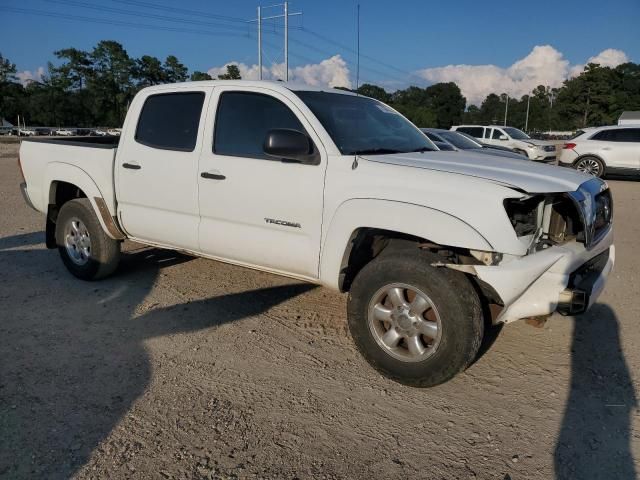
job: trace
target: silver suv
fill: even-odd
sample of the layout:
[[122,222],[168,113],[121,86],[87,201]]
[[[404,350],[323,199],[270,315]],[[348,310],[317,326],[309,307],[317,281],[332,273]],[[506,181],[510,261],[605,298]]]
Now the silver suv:
[[551,142],[532,139],[525,133],[518,129],[513,127],[492,125],[488,126],[469,125],[451,126],[451,130],[462,132],[474,137],[486,144],[507,147],[518,153],[525,155],[531,160],[547,163],[555,162],[556,158],[556,146]]

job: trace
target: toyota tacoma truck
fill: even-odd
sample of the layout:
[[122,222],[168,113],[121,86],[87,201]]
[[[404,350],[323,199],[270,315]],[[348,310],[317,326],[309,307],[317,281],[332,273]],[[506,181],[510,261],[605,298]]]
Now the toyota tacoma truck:
[[556,313],[578,315],[596,301],[614,264],[611,193],[604,181],[569,169],[485,155],[480,158],[464,152],[440,152],[422,132],[392,108],[376,100],[342,91],[272,82],[210,81],[157,86],[141,90],[132,102],[120,136],[23,140],[19,159],[25,181],[21,188],[28,204],[45,215],[46,247],[57,249],[66,268],[81,280],[97,280],[115,272],[124,239],[278,274],[348,293],[347,320],[354,343],[371,365],[390,378],[409,385],[432,386],[449,380],[474,361],[487,326]]

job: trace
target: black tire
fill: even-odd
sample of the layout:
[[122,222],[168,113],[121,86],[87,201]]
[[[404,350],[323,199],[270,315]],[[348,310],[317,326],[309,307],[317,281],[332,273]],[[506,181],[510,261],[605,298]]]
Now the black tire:
[[582,157],[575,161],[573,166],[575,169],[584,173],[587,173],[599,178],[603,177],[605,173],[605,166],[602,160],[594,156],[588,155],[583,157]]
[[[445,268],[432,267],[431,264],[441,260],[440,256],[415,248],[397,250],[389,248],[389,252],[385,251],[362,269],[353,281],[348,298],[348,324],[353,339],[358,349],[368,362],[383,375],[403,384],[418,387],[431,387],[448,381],[472,363],[478,352],[483,338],[484,324],[480,299],[468,278],[464,274]],[[436,308],[441,318],[441,335],[435,351],[423,360],[410,362],[397,359],[379,345],[369,324],[369,310],[374,299],[385,286],[396,283],[406,284],[426,294]]]
[[[114,272],[118,265],[120,257],[120,242],[107,236],[102,228],[88,198],[72,200],[64,204],[60,210],[56,222],[56,230],[55,235],[59,253],[66,268],[76,277],[85,280],[95,280],[103,278]],[[65,228],[75,219],[79,220],[86,230],[90,239],[89,254],[83,264],[79,259],[74,260],[68,249]]]

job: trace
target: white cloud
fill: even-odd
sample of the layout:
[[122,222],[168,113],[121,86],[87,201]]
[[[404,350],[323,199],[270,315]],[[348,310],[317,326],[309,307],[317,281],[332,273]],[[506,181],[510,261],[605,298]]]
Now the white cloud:
[[45,74],[45,69],[41,66],[34,72],[27,70],[16,73],[16,76],[21,84],[25,86],[29,83],[33,81],[37,82],[41,82]]
[[[349,69],[343,58],[339,54],[315,64],[310,64],[289,68],[289,81],[315,86],[346,87],[350,89],[352,85],[349,77],[350,73]],[[259,78],[259,68],[257,64],[252,65],[236,62],[230,62],[220,67],[212,67],[207,71],[213,78],[217,78],[218,74],[225,73],[227,65],[236,65],[240,71],[241,77],[248,80],[255,80]],[[268,79],[275,80],[284,78],[284,63],[273,64],[269,67],[263,66],[263,79]]]
[[[577,65],[571,66],[569,61],[564,58],[562,53],[549,45],[543,45],[534,47],[528,55],[506,68],[499,67],[495,65],[451,65],[420,70],[416,73],[430,82],[455,82],[461,89],[469,104],[480,104],[489,93],[505,93],[518,98],[530,92],[539,85],[559,87],[566,78],[579,74],[585,65]],[[604,66],[614,67],[629,60],[627,56],[622,50],[608,49],[589,59],[587,63],[598,63]]]
[[575,65],[571,70],[571,76],[577,76],[583,71],[586,64],[593,63],[603,66],[613,67],[629,61],[629,59],[625,52],[615,49],[609,48],[599,53],[598,55],[590,57],[585,64]]

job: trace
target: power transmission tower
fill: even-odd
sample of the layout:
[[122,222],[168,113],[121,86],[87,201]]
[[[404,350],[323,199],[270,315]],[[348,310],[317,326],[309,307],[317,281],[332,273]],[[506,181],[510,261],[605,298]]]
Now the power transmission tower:
[[[262,21],[265,20],[284,18],[284,41],[285,81],[288,81],[288,72],[289,68],[288,53],[288,25],[290,16],[295,16],[302,15],[302,12],[289,12],[289,2],[283,2],[285,3],[272,5],[265,7],[257,6],[257,19],[249,20],[249,22],[257,22],[258,36],[258,52],[259,74],[259,79],[262,80]],[[262,10],[269,8],[276,8],[279,7],[283,7],[283,14],[262,17]]]

